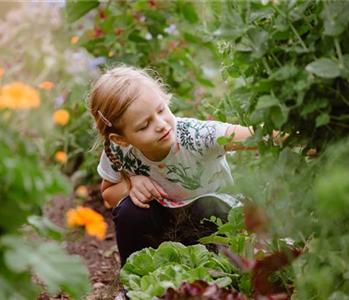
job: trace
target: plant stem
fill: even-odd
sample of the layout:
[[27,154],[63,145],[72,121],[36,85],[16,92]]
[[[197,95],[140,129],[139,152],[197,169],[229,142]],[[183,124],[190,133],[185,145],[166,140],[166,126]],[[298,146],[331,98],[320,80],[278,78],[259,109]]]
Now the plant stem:
[[263,64],[267,71],[268,75],[271,75],[272,73],[272,72],[264,56],[262,59]]
[[344,69],[344,64],[343,57],[340,45],[338,38],[337,36],[334,40],[335,45],[337,54],[339,61],[341,70],[343,67]]
[[280,61],[278,59],[273,52],[270,52],[271,55],[276,62],[279,67],[282,67],[282,65]]
[[295,35],[298,39],[302,46],[307,52],[308,50],[308,49],[300,36],[297,31],[294,27],[292,23],[291,22],[290,26]]

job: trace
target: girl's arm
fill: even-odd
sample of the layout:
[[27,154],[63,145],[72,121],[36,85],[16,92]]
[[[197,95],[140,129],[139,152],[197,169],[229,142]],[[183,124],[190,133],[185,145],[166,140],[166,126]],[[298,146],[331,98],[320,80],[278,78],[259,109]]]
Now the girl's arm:
[[119,201],[129,194],[128,193],[127,183],[123,180],[117,183],[113,183],[106,180],[102,180],[101,190],[103,199],[111,206],[113,207],[117,205]]
[[[238,125],[230,125],[227,130],[225,136],[227,138],[231,137],[232,134],[234,134],[233,140],[225,145],[225,149],[226,151],[247,150],[257,150],[257,148],[247,147],[240,144],[234,144],[237,142],[241,142],[251,136],[254,132],[252,127],[246,127]],[[284,137],[280,137],[281,132],[279,131],[275,131],[274,129],[273,134],[274,139],[275,137],[275,142],[276,144],[280,144],[285,140],[286,140],[289,135],[284,133]]]

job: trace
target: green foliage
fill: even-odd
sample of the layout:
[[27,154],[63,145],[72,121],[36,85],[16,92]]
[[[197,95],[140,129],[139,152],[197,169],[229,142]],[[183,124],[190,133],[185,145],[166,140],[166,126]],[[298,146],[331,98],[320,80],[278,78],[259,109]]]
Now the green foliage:
[[[175,96],[172,102],[174,111],[179,115],[194,115],[200,118],[204,119],[213,114],[214,106],[205,104],[217,102],[218,98],[214,95],[219,93],[211,88],[215,86],[219,74],[218,53],[213,43],[206,37],[210,35],[199,22],[201,18],[208,18],[205,14],[205,4],[201,2],[173,1],[111,1],[100,2],[98,7],[89,13],[90,19],[85,18],[83,23],[76,22],[74,26],[83,26],[82,30],[77,30],[77,34],[80,38],[78,44],[86,49],[95,56],[105,58],[107,67],[122,63],[155,69],[168,85]],[[88,6],[82,1],[68,2],[66,10],[68,20],[74,20],[81,15],[82,8]]]
[[313,297],[317,299],[328,299],[334,295],[343,293],[347,294],[349,290],[347,275],[349,262],[348,239],[348,228],[345,224],[349,221],[347,210],[349,190],[347,179],[348,175],[348,141],[343,141],[329,147],[318,157],[306,160],[286,147],[276,159],[272,154],[257,159],[251,167],[240,172],[235,185],[230,191],[242,193],[266,214],[267,231],[263,234],[264,239],[268,238],[269,247],[275,247],[274,243],[284,239],[306,250],[293,264],[292,268],[284,279],[294,281],[297,291],[298,299],[309,299]]
[[320,151],[329,143],[347,135],[349,126],[348,101],[347,96],[349,89],[348,78],[349,40],[348,21],[343,12],[349,8],[347,1],[300,1],[244,1],[221,1],[222,13],[216,17],[217,27],[214,31],[222,57],[222,75],[224,80],[233,83],[227,95],[222,109],[230,115],[238,116],[242,124],[254,126],[257,133],[261,132],[259,139],[254,136],[254,141],[259,142],[262,154],[266,149],[262,144],[262,137],[266,134],[271,134],[272,130],[281,130],[290,134],[286,144],[292,146],[302,145],[306,149],[314,148]]
[[32,284],[31,274],[35,274],[51,294],[56,293],[62,289],[69,293],[75,299],[81,299],[89,290],[89,281],[87,275],[87,271],[80,258],[69,256],[58,242],[43,242],[40,237],[35,237],[33,229],[42,237],[60,239],[61,235],[60,230],[42,215],[42,206],[57,193],[69,193],[71,185],[67,178],[60,173],[58,169],[53,167],[49,168],[44,164],[40,157],[37,145],[23,135],[12,129],[11,122],[4,120],[12,114],[8,111],[6,116],[0,111],[0,146],[1,150],[0,165],[0,192],[1,196],[0,229],[0,299],[35,299],[41,290]]
[[146,248],[131,255],[121,270],[121,278],[124,285],[128,291],[127,296],[131,299],[151,299],[155,296],[162,296],[169,287],[177,289],[182,282],[192,282],[199,279],[205,280],[209,283],[215,283],[222,287],[229,285],[236,279],[236,275],[232,274],[232,270],[230,265],[227,260],[209,251],[202,245],[195,245],[186,247],[180,243],[168,242],[164,242],[155,250],[151,248]]

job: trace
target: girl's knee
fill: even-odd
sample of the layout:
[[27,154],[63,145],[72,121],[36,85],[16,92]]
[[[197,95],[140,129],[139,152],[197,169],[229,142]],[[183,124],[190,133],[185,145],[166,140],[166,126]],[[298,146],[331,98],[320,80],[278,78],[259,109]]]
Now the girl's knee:
[[158,204],[155,200],[149,203],[151,208],[146,209],[138,207],[134,204],[129,196],[123,200],[119,205],[112,210],[113,220],[115,224],[128,224],[131,226],[138,226],[143,223],[154,218],[154,216],[158,215],[158,209],[159,211]]

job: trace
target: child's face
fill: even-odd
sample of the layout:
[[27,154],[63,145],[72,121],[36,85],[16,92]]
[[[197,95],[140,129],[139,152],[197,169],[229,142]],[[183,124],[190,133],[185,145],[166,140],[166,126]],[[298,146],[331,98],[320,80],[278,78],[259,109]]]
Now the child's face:
[[143,90],[140,97],[135,100],[127,109],[123,115],[121,121],[123,125],[123,133],[122,138],[128,143],[139,149],[146,157],[152,160],[157,161],[161,160],[166,157],[172,146],[175,141],[174,127],[175,125],[175,118],[168,106],[158,93],[151,88],[143,88]]

